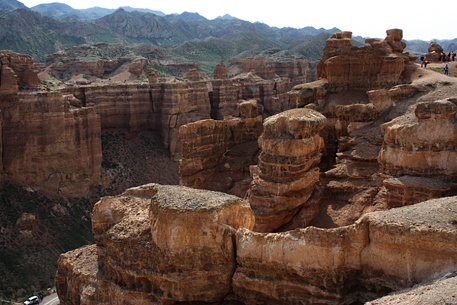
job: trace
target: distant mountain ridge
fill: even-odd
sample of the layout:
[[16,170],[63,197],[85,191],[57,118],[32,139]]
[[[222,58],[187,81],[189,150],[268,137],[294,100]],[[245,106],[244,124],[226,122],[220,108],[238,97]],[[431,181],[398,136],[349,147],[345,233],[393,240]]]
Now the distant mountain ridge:
[[[128,44],[141,43],[149,43],[163,47],[169,47],[193,40],[203,40],[212,37],[228,41],[217,45],[230,46],[231,49],[242,50],[247,45],[251,45],[251,52],[264,51],[267,47],[287,49],[290,43],[284,43],[281,38],[287,36],[309,38],[317,33],[328,33],[340,31],[335,28],[329,32],[324,29],[315,29],[311,27],[300,29],[286,28],[282,29],[274,28],[259,22],[252,23],[226,15],[210,21],[197,13],[186,13],[160,16],[161,12],[156,14],[149,10],[136,9],[129,7],[121,8],[108,15],[109,9],[96,7],[84,10],[76,10],[66,4],[58,3],[49,3],[35,6],[33,10],[28,9],[4,10],[0,11],[0,49],[8,49],[33,56],[37,62],[44,62],[47,55],[79,44],[112,43]],[[0,0],[0,4],[9,1],[19,1],[13,0]],[[227,60],[225,55],[218,56],[217,57]],[[318,60],[317,57],[310,60]],[[233,55],[232,51],[228,52]]]
[[4,0],[0,1],[0,10],[13,10],[23,8],[27,8],[24,4],[16,0]]
[[[32,10],[40,13],[46,16],[54,18],[54,19],[63,20],[74,18],[80,19],[84,21],[88,21],[100,18],[113,13],[118,9],[110,9],[98,7],[94,7],[85,9],[74,9],[69,5],[57,2],[49,3],[40,4],[30,8]],[[139,11],[137,12],[149,13],[154,14],[160,16],[166,16],[163,12],[154,10],[139,8],[133,8],[129,6],[123,6],[118,8],[122,9],[128,12]],[[17,1],[15,0],[7,0],[10,1]],[[2,0],[1,2],[6,0]]]

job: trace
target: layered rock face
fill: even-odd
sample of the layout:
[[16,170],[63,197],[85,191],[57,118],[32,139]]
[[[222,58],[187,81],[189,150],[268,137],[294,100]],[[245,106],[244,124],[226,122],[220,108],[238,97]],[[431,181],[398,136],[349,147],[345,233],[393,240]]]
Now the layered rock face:
[[364,91],[375,89],[388,88],[406,81],[402,79],[406,64],[416,61],[416,58],[402,53],[406,45],[401,41],[402,37],[402,30],[388,30],[386,40],[367,39],[366,42],[371,45],[358,48],[352,45],[352,32],[341,32],[332,34],[331,38],[327,40],[324,50],[323,58],[318,66],[318,78],[328,79],[329,85],[328,91],[338,91],[355,89]]
[[84,94],[83,99],[85,106],[93,106],[96,112],[100,117],[101,129],[113,128],[126,128],[132,133],[149,127],[153,109],[150,94],[150,89],[148,84],[118,84],[116,85],[92,85],[83,87]]
[[237,197],[215,192],[191,189],[184,187],[151,184],[128,190],[117,197],[106,197],[96,204],[92,216],[93,229],[97,244],[62,254],[58,262],[59,267],[56,277],[56,285],[61,304],[175,304],[183,302],[233,304],[349,304],[368,301],[388,293],[430,281],[457,270],[457,248],[453,242],[457,235],[457,227],[449,220],[457,218],[456,197],[428,201],[411,206],[367,214],[353,225],[332,229],[308,228],[279,233],[265,233],[253,232],[254,216],[247,202]]
[[182,144],[182,157],[180,161],[180,184],[194,188],[220,191],[244,197],[250,182],[249,166],[256,164],[256,158],[259,150],[257,140],[263,129],[263,120],[259,113],[256,101],[247,101],[238,105],[236,116],[222,120],[203,120],[182,126],[179,131]]
[[206,81],[201,80],[196,70],[190,78],[198,81],[180,82],[176,83],[172,82],[159,82],[151,83],[151,87],[153,107],[153,122],[155,129],[161,131],[164,141],[164,145],[169,151],[173,159],[178,160],[181,155],[182,145],[179,133],[179,128],[186,124],[210,118],[211,106],[209,100],[209,93]]
[[[241,64],[241,69],[242,73],[253,73],[266,80],[270,79],[287,78],[289,79],[292,85],[295,85],[309,81],[314,81],[313,76],[313,71],[310,66],[310,64],[306,58],[300,58],[284,56],[275,56],[278,50],[270,50],[271,54],[265,57],[255,56],[243,59],[237,64]],[[230,60],[231,64],[235,64],[236,60]],[[278,52],[282,53],[282,50]]]
[[242,74],[232,78],[228,78],[228,71],[223,62],[216,67],[212,83],[211,102],[213,119],[222,119],[227,116],[235,114],[236,106],[241,100],[255,99],[263,108],[265,113],[269,115],[273,115],[289,109],[289,99],[287,92],[295,85],[307,81],[308,77],[309,65],[306,59],[296,59],[287,61],[269,62],[264,58],[258,57],[242,59]]
[[40,80],[35,69],[33,58],[30,55],[20,54],[10,51],[0,51],[0,69],[1,73],[0,90],[0,95],[9,94],[13,94],[18,93],[19,87],[37,88],[40,84]]
[[[310,109],[293,109],[268,118],[264,121],[264,130],[258,141],[261,151],[259,158],[258,165],[251,168],[252,182],[247,197],[256,216],[255,230],[262,232],[271,232],[290,221],[297,211],[305,205],[313,192],[315,185],[319,179],[319,170],[317,166],[320,162],[321,152],[324,145],[323,140],[317,133],[325,126],[326,120],[323,115]],[[310,207],[311,215],[317,212],[316,206]]]
[[106,43],[101,43],[94,45],[79,45],[47,56],[46,63],[46,69],[50,74],[60,78],[65,77],[69,77],[81,74],[88,75],[93,75],[97,77],[102,77],[111,72],[124,66],[126,70],[135,75],[139,75],[143,74],[145,65],[149,64],[149,60],[141,56],[136,56],[132,54],[133,52],[120,45],[110,45]]
[[[235,196],[203,190],[196,190],[178,186],[164,186],[152,184],[130,189],[116,197],[106,197],[96,204],[93,213],[93,228],[97,244],[95,254],[94,247],[75,250],[89,254],[83,258],[87,266],[75,273],[80,260],[71,253],[61,256],[56,280],[61,304],[100,304],[108,300],[113,304],[156,304],[172,304],[176,302],[220,302],[231,290],[231,279],[236,266],[233,238],[240,227],[252,228],[254,224],[254,216],[247,202]],[[113,299],[113,295],[119,296]]]
[[56,193],[69,194],[87,194],[90,185],[98,184],[100,176],[101,153],[100,128],[100,118],[92,108],[84,108],[77,110],[71,110],[68,103],[64,101],[61,94],[56,92],[48,92],[44,93],[22,94],[15,99],[9,101],[3,112],[3,166],[6,174],[10,177],[31,186],[39,186]]
[[354,225],[328,230],[313,227],[281,233],[257,233],[244,229],[237,230],[237,259],[239,263],[233,278],[233,291],[246,304],[277,304],[281,303],[296,304],[351,304],[356,301],[365,302],[388,290],[397,290],[440,277],[457,269],[456,248],[454,243],[448,244],[457,233],[456,226],[450,223],[449,219],[456,215],[455,197],[429,201],[414,206],[367,214]]
[[[352,34],[348,32],[335,33],[327,42],[322,60],[318,66],[319,81],[296,86],[289,93],[292,108],[308,107],[317,110],[327,117],[327,124],[320,134],[324,139],[326,148],[320,168],[324,171],[319,184],[323,194],[319,214],[311,224],[316,226],[331,227],[351,224],[359,218],[362,214],[375,209],[385,209],[405,204],[409,204],[433,198],[424,194],[446,195],[450,189],[450,184],[439,180],[428,190],[424,189],[425,180],[421,182],[417,179],[393,179],[405,174],[396,174],[392,177],[380,175],[382,164],[378,164],[378,156],[384,141],[380,128],[381,124],[407,112],[407,106],[415,104],[419,94],[425,95],[433,86],[426,82],[415,81],[411,85],[413,72],[417,69],[410,55],[402,53],[405,45],[401,40],[403,33],[399,30],[388,30],[386,39],[382,41],[373,39],[365,40],[370,45],[359,48],[352,45]],[[398,164],[402,163],[403,157],[407,150],[399,151]],[[427,132],[423,132],[423,137],[430,137]],[[392,122],[400,130],[405,129]],[[396,152],[391,154],[392,159],[396,157]],[[419,139],[413,146],[421,144]],[[429,167],[430,172],[438,173]],[[436,147],[434,151],[442,150]]]
[[404,204],[413,204],[425,200],[444,196],[450,192],[452,188],[450,181],[455,181],[457,174],[457,139],[457,123],[456,119],[457,107],[451,100],[441,100],[437,101],[420,103],[416,106],[415,113],[397,118],[383,125],[384,142],[378,158],[382,171],[394,177],[385,180],[383,185],[387,188],[386,200],[390,203],[400,202]]
[[414,116],[410,115],[397,118],[383,125],[384,143],[379,156],[379,161],[384,172],[396,176],[404,175],[429,176],[448,176],[453,177],[457,176],[457,129],[456,120],[457,106],[449,100],[419,103],[416,108]]

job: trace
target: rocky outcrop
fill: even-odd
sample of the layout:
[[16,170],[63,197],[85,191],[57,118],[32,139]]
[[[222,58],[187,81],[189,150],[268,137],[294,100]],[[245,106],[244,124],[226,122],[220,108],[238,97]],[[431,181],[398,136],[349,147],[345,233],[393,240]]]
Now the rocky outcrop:
[[425,55],[428,62],[439,62],[441,57],[441,55],[444,51],[444,49],[436,42],[431,42],[428,49],[428,53]]
[[392,207],[410,205],[425,201],[431,199],[444,197],[450,195],[452,188],[452,184],[444,178],[436,178],[416,176],[410,176],[406,175],[404,176],[387,178],[382,182],[386,190],[384,197],[387,204]]
[[256,101],[247,101],[238,105],[236,116],[221,120],[203,120],[182,126],[179,131],[182,144],[182,157],[180,161],[180,184],[194,188],[226,192],[237,196],[244,197],[250,182],[249,166],[256,164],[256,158],[259,150],[257,140],[263,129],[263,120],[259,113]]
[[33,59],[31,56],[23,54],[19,54],[12,51],[0,51],[0,71],[1,75],[0,82],[0,95],[11,94],[15,94],[19,91],[19,87],[34,88],[39,87],[40,83]]
[[144,68],[149,62],[147,59],[143,58],[138,58],[129,64],[128,69],[128,70],[131,74],[139,76],[143,74],[144,72]]
[[452,102],[448,100],[419,103],[416,108],[415,115],[408,115],[397,118],[383,125],[384,142],[382,150],[379,156],[379,161],[384,172],[396,176],[406,175],[421,176],[438,176],[442,175],[452,177],[457,177],[457,129],[456,120],[457,106]]
[[449,183],[457,178],[456,148],[457,130],[456,120],[457,106],[449,100],[441,100],[432,102],[424,102],[417,104],[414,114],[408,114],[397,118],[383,125],[384,142],[378,158],[382,171],[393,177],[385,179],[383,183],[386,189],[385,200],[389,205],[394,206],[412,204],[433,198],[438,198],[450,194],[454,187]]
[[273,115],[289,109],[289,98],[287,93],[294,85],[308,81],[309,65],[307,60],[303,58],[285,59],[274,61],[270,61],[263,57],[255,56],[256,57],[243,59],[241,63],[242,67],[242,73],[232,78],[228,79],[228,71],[225,65],[222,63],[217,66],[214,72],[214,77],[212,81],[211,103],[212,105],[212,118],[217,119],[222,119],[227,116],[235,114],[236,106],[240,100],[256,99],[267,115]]
[[228,70],[225,64],[223,63],[218,63],[220,64],[216,65],[213,75],[213,79],[228,79]]
[[243,73],[247,73],[251,72],[255,74],[264,79],[273,79],[275,75],[273,71],[269,65],[267,65],[267,62],[265,58],[262,58],[258,56],[256,56],[256,57],[243,59],[242,64],[242,71]]
[[240,60],[234,59],[230,60],[231,69],[234,66],[241,65],[240,70],[243,73],[253,73],[264,79],[269,80],[281,78],[286,78],[290,81],[291,85],[295,85],[310,81],[315,81],[315,71],[313,71],[310,64],[307,59],[296,55],[288,51],[284,51],[273,49],[266,52],[261,56],[257,55]]
[[239,263],[233,278],[233,290],[243,304],[273,304],[277,303],[300,304],[305,300],[310,304],[351,304],[357,301],[364,302],[390,291],[409,287],[438,278],[457,269],[456,247],[448,243],[457,233],[457,227],[448,220],[456,215],[455,203],[456,198],[428,201],[414,206],[367,214],[354,225],[326,230],[313,227],[281,233],[258,233],[243,229],[237,231],[237,259]]
[[6,174],[11,178],[31,186],[38,186],[55,193],[68,194],[86,194],[90,186],[97,184],[100,178],[101,155],[100,126],[100,118],[92,108],[83,108],[76,110],[71,110],[69,104],[64,101],[61,94],[57,92],[48,92],[44,93],[23,94],[8,102],[8,108],[4,103],[3,118],[3,167]]
[[[271,232],[290,221],[299,209],[306,205],[307,201],[310,197],[319,178],[319,164],[324,140],[317,134],[325,126],[326,120],[323,115],[315,111],[303,108],[286,111],[266,119],[264,123],[264,130],[258,141],[261,151],[259,158],[258,165],[251,167],[252,182],[247,197],[256,216],[255,230],[261,232]],[[318,209],[314,206],[309,207],[311,213],[316,213]]]
[[222,119],[227,116],[234,114],[236,110],[236,106],[239,102],[242,96],[242,91],[241,85],[228,78],[228,73],[226,70],[225,64],[221,63],[216,68],[214,72],[214,77],[212,81],[211,80],[212,89],[210,93],[211,111],[211,118],[216,119]]
[[368,90],[388,88],[408,81],[403,75],[406,65],[414,62],[416,58],[402,52],[405,46],[404,42],[401,41],[402,37],[402,30],[388,30],[386,40],[368,39],[365,42],[371,45],[358,48],[352,45],[352,32],[341,32],[332,34],[331,38],[327,40],[324,50],[323,58],[318,66],[318,78],[328,79],[328,90],[332,92],[354,89],[368,91]]
[[59,267],[56,277],[56,285],[61,304],[173,304],[184,302],[215,302],[245,304],[345,304],[369,301],[393,291],[432,281],[457,270],[457,249],[452,241],[457,237],[457,228],[453,221],[457,218],[456,197],[428,201],[411,206],[367,214],[353,225],[332,229],[311,227],[280,233],[265,233],[253,232],[254,216],[246,201],[236,197],[220,193],[186,188],[181,186],[164,186],[151,184],[128,190],[119,196],[103,198],[94,208],[92,224],[97,244],[81,248],[61,255],[58,262]]
[[242,100],[246,100],[255,99],[267,114],[271,115],[288,109],[289,100],[287,96],[287,92],[291,86],[289,79],[266,80],[252,73],[245,73],[229,79],[212,79],[212,86],[211,98],[212,116],[213,119],[219,119],[235,114],[237,106]]
[[135,75],[139,75],[143,74],[145,65],[149,64],[149,60],[144,57],[134,55],[132,51],[124,46],[114,44],[100,43],[93,45],[79,45],[72,48],[66,49],[47,56],[46,63],[46,71],[50,74],[58,78],[66,79],[76,75],[82,74],[88,77],[93,76],[100,78],[111,73],[116,69],[126,70]]
[[[231,279],[236,266],[233,238],[240,227],[252,228],[254,224],[254,216],[247,202],[235,196],[203,190],[197,190],[179,186],[164,186],[152,184],[130,189],[116,197],[107,197],[97,203],[92,214],[94,231],[99,259],[97,259],[94,247],[86,248],[61,256],[56,280],[61,304],[98,304],[107,299],[115,305],[131,301],[133,305],[144,300],[153,303],[172,304],[176,302],[219,302],[231,291]],[[79,264],[78,253],[89,252],[84,259],[86,266],[78,271],[75,267]],[[112,294],[104,294],[113,289],[117,290],[120,298],[112,299]],[[132,295],[136,295],[135,300],[130,300]],[[102,268],[103,272],[95,273]]]

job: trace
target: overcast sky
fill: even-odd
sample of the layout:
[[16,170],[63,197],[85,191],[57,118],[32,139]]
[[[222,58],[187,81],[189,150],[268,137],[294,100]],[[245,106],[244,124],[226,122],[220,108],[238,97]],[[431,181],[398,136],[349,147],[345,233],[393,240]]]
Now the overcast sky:
[[[76,9],[89,8],[95,6],[107,8],[117,8],[121,6],[127,6],[161,11],[166,14],[189,12],[197,12],[208,19],[212,19],[225,14],[229,14],[235,17],[252,22],[258,21],[272,26],[301,28],[308,26],[328,29],[336,27],[344,31],[350,31],[356,36],[375,38],[385,38],[387,29],[399,28],[403,30],[403,38],[407,40],[418,39],[425,40],[457,38],[457,22],[452,9],[448,6],[455,6],[456,2],[428,2],[421,0],[412,1],[398,0],[369,1],[363,0],[348,0],[344,1],[328,0],[304,0],[300,1],[284,0],[263,1],[241,0],[218,1],[182,0],[164,0],[160,1],[140,0],[100,0],[96,1],[84,0],[54,0],[58,2],[65,3]],[[32,7],[41,3],[48,3],[54,1],[38,0],[19,0],[27,6]]]

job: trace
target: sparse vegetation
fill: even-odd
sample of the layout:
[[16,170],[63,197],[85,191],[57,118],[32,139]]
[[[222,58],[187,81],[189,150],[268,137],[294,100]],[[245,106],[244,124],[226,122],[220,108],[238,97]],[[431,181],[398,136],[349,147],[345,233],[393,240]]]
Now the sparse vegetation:
[[[78,198],[49,197],[37,191],[9,181],[4,181],[0,186],[0,222],[3,228],[0,237],[0,297],[8,299],[14,298],[19,289],[26,288],[27,295],[53,285],[55,273],[57,268],[57,259],[60,254],[94,242],[93,234],[91,230],[90,212],[93,204],[86,198]],[[29,230],[21,230],[17,228],[16,222],[24,213],[33,214],[37,223]]]
[[444,68],[436,67],[430,67],[430,69],[436,72],[444,74]]

